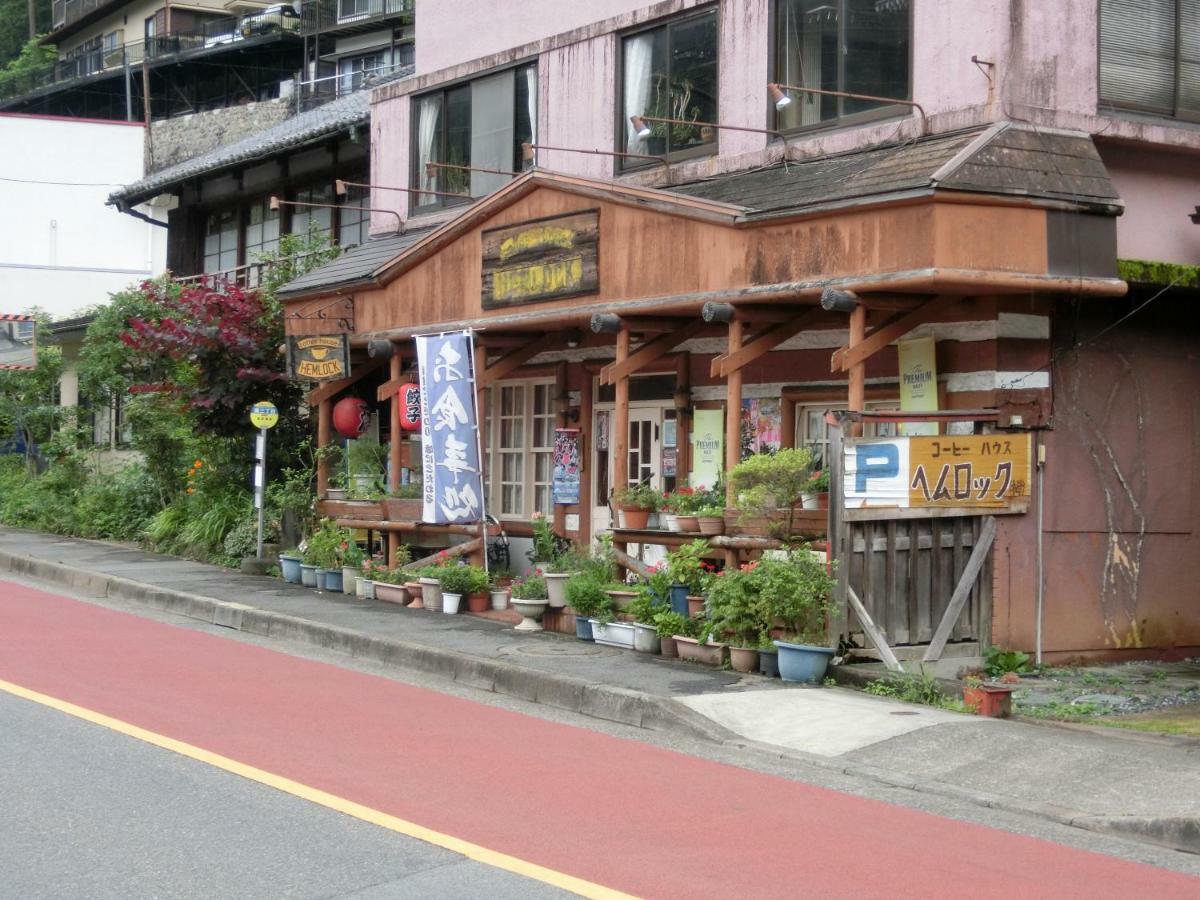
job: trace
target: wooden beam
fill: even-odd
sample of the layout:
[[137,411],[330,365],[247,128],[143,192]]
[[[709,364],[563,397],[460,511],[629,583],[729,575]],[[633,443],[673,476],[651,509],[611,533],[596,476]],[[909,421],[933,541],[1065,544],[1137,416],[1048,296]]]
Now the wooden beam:
[[311,406],[315,406],[353,385],[382,366],[386,360],[378,359],[361,363],[349,377],[325,383],[311,391],[308,396],[308,401]]
[[[865,373],[866,369],[865,358],[856,361],[849,367],[848,380],[848,410],[862,412],[865,408]],[[865,337],[866,317],[867,310],[865,306],[858,304],[850,315],[849,330],[849,349],[854,352],[863,342]],[[862,437],[863,427],[860,421],[850,425],[850,437]]]
[[642,576],[649,576],[650,570],[648,566],[643,562],[630,556],[623,551],[614,548],[613,553],[613,558],[618,565],[636,573]]
[[819,307],[813,307],[778,324],[754,338],[751,342],[735,352],[731,351],[713,358],[710,367],[710,377],[724,377],[733,371],[738,370],[781,344],[793,336],[826,316],[825,312]]
[[540,335],[524,345],[513,350],[503,356],[490,366],[480,369],[477,375],[477,389],[481,389],[507,377],[516,371],[528,361],[546,350],[558,348],[562,342],[560,337]]
[[[610,491],[623,490],[628,484],[629,382],[627,376],[622,376],[615,381],[615,400],[610,444],[613,455],[613,476]],[[628,328],[623,327],[617,332],[616,345],[616,363],[622,363],[629,358],[630,333]],[[594,502],[598,505],[610,505],[610,497],[597,497]]]
[[844,346],[833,353],[831,360],[831,372],[847,371],[853,366],[865,360],[920,325],[932,321],[944,311],[963,298],[955,294],[938,295],[912,311],[900,311],[875,329],[858,344]]
[[997,520],[992,516],[987,516],[984,521],[978,538],[931,642],[923,657],[923,661],[930,662],[940,659],[946,643],[989,553],[997,532]]
[[618,379],[627,377],[652,362],[667,354],[675,347],[687,340],[706,325],[702,320],[692,319],[673,332],[662,335],[645,344],[625,359],[607,365],[600,371],[600,381],[602,385],[615,384]]
[[892,671],[902,671],[902,667],[887,643],[883,634],[875,623],[854,591],[852,587],[846,584],[846,596],[865,632],[876,648],[888,669]]
[[481,549],[482,541],[478,537],[465,542],[451,546],[446,549],[410,562],[401,568],[408,570],[431,564],[441,559],[455,558],[464,555],[475,553]]
[[[783,323],[795,318],[797,314],[796,307],[791,305],[755,304],[741,304],[735,306],[735,317],[745,322],[761,325]],[[820,307],[810,305],[806,309],[820,309]]]
[[[736,507],[736,490],[728,474],[740,462],[741,434],[742,376],[740,368],[729,372],[726,376],[725,435],[726,506],[730,508]],[[727,352],[731,357],[741,351],[744,332],[744,323],[736,319],[728,323],[728,336]]]
[[676,331],[695,319],[695,316],[668,317],[634,315],[621,317],[623,323],[627,325],[633,332],[667,332]]
[[411,380],[407,378],[392,377],[377,388],[377,401],[382,402],[390,400],[394,400],[399,387]]

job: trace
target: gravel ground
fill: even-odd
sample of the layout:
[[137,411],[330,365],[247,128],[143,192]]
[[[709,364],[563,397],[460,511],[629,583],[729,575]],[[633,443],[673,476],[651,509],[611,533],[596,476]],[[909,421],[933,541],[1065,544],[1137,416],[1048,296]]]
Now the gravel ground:
[[1087,718],[1150,712],[1200,702],[1200,656],[1175,662],[1134,662],[1084,667],[1051,667],[1035,675],[1023,676],[1019,689],[1013,694],[1016,711],[1020,714],[1046,718]]

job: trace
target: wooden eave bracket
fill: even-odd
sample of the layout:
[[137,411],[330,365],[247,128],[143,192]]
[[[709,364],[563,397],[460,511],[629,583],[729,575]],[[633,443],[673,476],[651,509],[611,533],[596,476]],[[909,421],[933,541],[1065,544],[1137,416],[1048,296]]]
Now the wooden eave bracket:
[[612,385],[622,378],[627,377],[645,366],[665,355],[706,327],[707,323],[698,317],[689,321],[676,331],[662,335],[644,344],[636,351],[630,354],[626,359],[605,365],[600,372],[600,385]]
[[938,295],[914,310],[897,312],[878,327],[873,330],[860,342],[854,346],[844,345],[833,353],[831,359],[831,372],[844,372],[861,363],[920,325],[934,320],[952,305],[962,299],[956,294]]
[[562,336],[552,337],[539,336],[526,344],[503,355],[495,362],[476,373],[476,389],[484,388],[512,374],[528,361],[543,352],[560,348],[563,342]]
[[310,406],[315,406],[334,396],[338,393],[353,385],[366,376],[382,366],[385,360],[371,360],[359,366],[349,377],[324,384],[310,392],[308,396],[308,402]]
[[710,377],[725,377],[764,355],[796,334],[825,317],[825,311],[819,307],[813,307],[767,330],[736,351],[715,356],[710,365]]

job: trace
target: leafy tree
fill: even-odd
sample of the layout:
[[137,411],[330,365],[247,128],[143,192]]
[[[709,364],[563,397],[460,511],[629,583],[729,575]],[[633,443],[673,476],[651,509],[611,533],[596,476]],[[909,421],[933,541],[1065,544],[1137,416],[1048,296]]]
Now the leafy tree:
[[[7,88],[12,82],[17,82],[26,77],[48,70],[57,61],[57,51],[54,45],[39,46],[38,42],[41,38],[33,38],[24,43],[14,55],[10,51],[8,60],[0,70],[0,89]],[[0,25],[0,44],[6,43],[5,32],[12,27],[11,21]],[[21,90],[21,85],[17,84],[17,90]]]
[[38,347],[36,367],[25,370],[0,370],[0,436],[11,447],[22,446],[28,472],[35,473],[38,445],[52,438],[64,412],[55,402],[55,390],[63,368],[61,349],[50,344],[44,321],[38,321]]

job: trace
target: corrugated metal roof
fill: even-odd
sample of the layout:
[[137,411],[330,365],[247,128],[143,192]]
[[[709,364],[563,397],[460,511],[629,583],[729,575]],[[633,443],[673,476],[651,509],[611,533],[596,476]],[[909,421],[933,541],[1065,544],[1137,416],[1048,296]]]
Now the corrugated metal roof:
[[349,250],[330,262],[299,277],[277,291],[281,297],[317,290],[326,290],[363,282],[369,279],[375,270],[389,261],[433,231],[432,227],[416,228],[395,235],[377,236],[360,245]]
[[[305,146],[341,129],[369,121],[371,87],[348,94],[306,112],[301,113],[237,141],[162,170],[112,193],[107,200],[110,205],[130,206],[167,191],[182,182],[199,176],[213,174],[227,168]],[[413,67],[408,67],[379,82],[401,79],[412,75]]]

